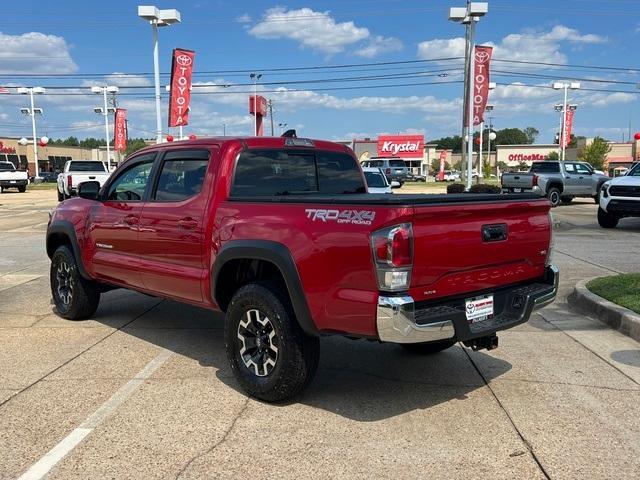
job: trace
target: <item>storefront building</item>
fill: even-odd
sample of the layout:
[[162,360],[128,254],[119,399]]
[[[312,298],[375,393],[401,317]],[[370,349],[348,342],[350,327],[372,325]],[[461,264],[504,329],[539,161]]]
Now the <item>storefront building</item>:
[[374,157],[396,157],[404,160],[411,173],[417,175],[430,175],[431,163],[434,158],[438,158],[439,152],[437,153],[435,144],[425,144],[423,135],[381,135],[376,139],[366,138],[360,140],[356,139],[346,142],[341,142],[351,147],[359,161],[362,162]]
[[[61,170],[67,160],[98,160],[98,150],[79,147],[57,146],[48,145],[44,146],[37,145],[39,172],[54,172],[57,170]],[[26,145],[20,145],[18,137],[0,137],[0,161],[11,161],[19,170],[28,170],[31,177],[35,174],[35,161],[32,142]]]

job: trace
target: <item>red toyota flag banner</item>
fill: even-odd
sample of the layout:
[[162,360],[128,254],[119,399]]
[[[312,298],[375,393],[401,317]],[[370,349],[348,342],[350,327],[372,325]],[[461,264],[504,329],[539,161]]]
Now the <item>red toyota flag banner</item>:
[[484,121],[484,113],[488,98],[490,75],[490,61],[492,54],[492,47],[482,46],[475,46],[474,71],[474,83],[473,106],[473,126],[478,125]]
[[127,127],[126,120],[127,110],[125,109],[118,108],[115,113],[114,130],[114,143],[115,143],[114,147],[116,151],[125,151],[127,147]]
[[567,148],[570,142],[572,130],[574,114],[574,110],[567,109],[565,115],[565,128],[563,138],[563,148]]
[[447,154],[447,150],[443,150],[440,152],[439,161],[440,159],[438,178],[439,181],[444,181],[445,171],[445,166]]
[[173,54],[170,87],[170,95],[168,125],[172,127],[187,125],[188,121],[192,75],[195,52],[193,51],[181,49],[174,49]]

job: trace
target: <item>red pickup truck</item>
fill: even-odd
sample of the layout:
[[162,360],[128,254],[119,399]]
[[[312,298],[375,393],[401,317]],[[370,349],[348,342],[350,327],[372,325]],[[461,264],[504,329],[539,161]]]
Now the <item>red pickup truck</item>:
[[225,346],[230,366],[241,386],[251,395],[269,402],[296,396],[312,379],[318,364],[320,336],[334,334],[400,344],[415,353],[435,353],[460,341],[474,349],[497,347],[496,332],[527,321],[532,311],[555,300],[559,271],[549,263],[552,231],[549,201],[538,196],[474,194],[444,195],[379,195],[367,193],[364,175],[351,149],[340,144],[299,138],[238,138],[224,137],[172,142],[145,148],[127,159],[101,188],[97,182],[81,183],[77,197],[64,201],[53,211],[47,231],[46,248],[51,261],[51,291],[58,314],[67,319],[84,319],[96,313],[101,293],[114,288],[125,288],[225,312]]

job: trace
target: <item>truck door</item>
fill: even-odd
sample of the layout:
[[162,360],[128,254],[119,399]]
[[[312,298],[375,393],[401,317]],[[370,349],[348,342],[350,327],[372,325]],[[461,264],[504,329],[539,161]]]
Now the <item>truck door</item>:
[[208,265],[204,265],[204,251],[205,213],[209,197],[204,185],[211,158],[217,158],[218,148],[191,148],[185,149],[172,149],[166,152],[160,161],[156,183],[142,212],[140,223],[139,239],[141,246],[141,273],[144,285],[147,289],[170,296],[198,302],[202,301],[202,279]]
[[154,152],[141,155],[129,161],[126,168],[120,172],[106,188],[102,202],[89,212],[88,224],[90,243],[89,248],[93,253],[91,267],[98,278],[133,287],[142,287],[142,282],[139,270],[139,223],[156,155]]
[[560,162],[563,164],[564,172],[564,186],[563,195],[580,195],[580,186],[578,173],[576,169],[576,164],[568,162]]
[[577,180],[579,192],[580,195],[596,195],[596,190],[595,192],[596,187],[593,183],[593,179],[591,170],[586,166],[576,162],[575,166],[577,174]]

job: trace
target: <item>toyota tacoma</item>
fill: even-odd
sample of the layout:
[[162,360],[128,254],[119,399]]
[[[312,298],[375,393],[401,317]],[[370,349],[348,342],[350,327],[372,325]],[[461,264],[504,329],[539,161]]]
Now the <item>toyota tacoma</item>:
[[278,401],[297,395],[312,380],[318,365],[321,336],[336,335],[398,344],[416,354],[436,353],[460,342],[474,349],[498,347],[496,332],[526,322],[533,311],[555,300],[559,272],[550,262],[551,225],[548,200],[535,195],[460,194],[456,195],[388,195],[367,193],[364,175],[352,150],[342,144],[299,138],[242,138],[222,137],[171,142],[145,148],[129,157],[103,185],[90,181],[78,185],[78,197],[62,202],[52,213],[46,235],[46,250],[51,260],[50,285],[57,314],[71,321],[91,317],[97,310],[102,292],[115,288],[125,288],[225,313],[225,348],[230,367],[240,385],[251,395],[266,401]]

